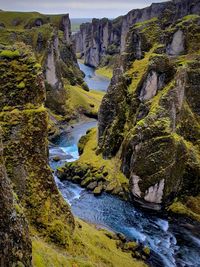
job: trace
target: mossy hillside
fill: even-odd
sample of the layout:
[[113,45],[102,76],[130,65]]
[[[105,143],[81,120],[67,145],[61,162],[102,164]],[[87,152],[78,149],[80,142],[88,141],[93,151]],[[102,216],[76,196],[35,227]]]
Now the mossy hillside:
[[[26,28],[37,27],[41,26],[41,25],[50,23],[56,26],[57,27],[59,27],[60,21],[63,14],[57,15],[45,15],[38,12],[25,12],[5,11],[1,11],[1,17],[0,22],[4,23],[5,27],[10,29],[17,30]],[[36,22],[39,21],[39,23]]]
[[[3,142],[4,148],[5,164],[8,176],[12,182],[14,190],[18,197],[20,203],[24,208],[25,213],[30,223],[40,231],[40,233],[62,246],[67,246],[69,241],[69,237],[74,228],[74,220],[69,208],[58,191],[48,164],[48,143],[47,139],[48,131],[48,119],[47,112],[42,103],[45,97],[44,83],[40,69],[36,68],[38,72],[33,68],[33,64],[35,64],[35,60],[24,45],[19,51],[20,56],[18,59],[8,60],[6,56],[1,58],[1,64],[7,63],[12,65],[14,61],[15,69],[19,70],[23,62],[23,76],[27,79],[25,83],[28,88],[18,88],[18,94],[14,100],[18,100],[15,107],[12,99],[9,93],[15,90],[15,82],[18,78],[18,72],[13,72],[11,76],[6,76],[11,69],[1,68],[2,76],[5,76],[8,84],[10,84],[10,91],[5,92],[4,83],[0,87],[0,91],[3,95],[3,105],[0,114],[0,124],[3,130]],[[39,76],[41,85],[37,84],[37,75]],[[35,75],[33,80],[31,73]]]
[[66,85],[65,87],[67,95],[67,97],[66,106],[69,114],[74,114],[76,117],[80,115],[78,114],[83,114],[92,117],[97,117],[98,110],[102,100],[104,93],[99,91],[91,90],[88,92],[84,90],[79,86],[74,86]]
[[67,251],[60,248],[59,249],[52,244],[47,243],[42,239],[38,237],[33,237],[33,266],[36,267],[65,266],[69,266],[73,267],[77,266],[81,267],[92,266],[118,266],[120,267],[127,266],[142,267],[147,265],[139,260],[134,259],[131,254],[131,249],[124,252],[119,248],[117,248],[117,241],[111,238],[112,234],[108,234],[105,230],[98,230],[93,226],[85,223],[85,222],[78,220],[76,229],[72,237],[73,241],[72,245]]
[[154,19],[140,23],[138,23],[131,27],[128,33],[126,41],[126,48],[124,53],[122,54],[121,59],[121,63],[126,71],[131,67],[132,63],[136,60],[140,60],[144,58],[145,58],[145,54],[149,52],[154,48],[155,50],[161,43],[162,45],[161,34],[162,34],[161,25],[158,20],[159,19]]
[[[122,55],[117,65],[122,65],[124,70],[123,74],[115,70],[114,75],[115,77],[111,83],[111,88],[104,98],[100,107],[99,118],[100,118],[99,137],[99,147],[102,149],[104,157],[111,157],[117,153],[124,138],[123,132],[127,130],[127,125],[130,116],[131,123],[133,123],[134,115],[139,104],[137,98],[138,92],[142,85],[150,69],[155,67],[150,67],[149,62],[157,49],[160,48],[160,43],[159,45],[161,29],[157,18],[143,23],[142,23],[132,27],[129,32],[127,38],[126,51]],[[154,29],[150,39],[148,35],[149,28]],[[107,126],[103,122],[104,118],[108,121]],[[127,106],[131,105],[131,113]]]
[[111,68],[105,67],[101,67],[99,68],[94,72],[98,75],[100,75],[105,77],[111,79],[113,75],[113,70]]
[[158,18],[152,18],[152,19],[142,22],[136,23],[131,30],[136,29],[140,31],[140,34],[144,35],[145,37],[151,45],[155,44],[156,43],[160,43],[161,41],[161,33],[160,22]]
[[131,94],[133,94],[136,90],[140,84],[140,83],[142,79],[145,75],[147,72],[150,58],[152,55],[156,47],[155,45],[155,47],[150,50],[150,51],[145,53],[145,55],[143,59],[133,61],[132,65],[125,74],[127,77],[131,77],[131,84],[129,85],[129,89],[128,89]]
[[[70,72],[67,78],[69,79],[76,79],[81,78],[81,74],[77,67],[77,63],[75,55],[72,51],[72,48],[70,42],[66,42],[64,34],[64,30],[62,26],[62,20],[64,15],[41,15],[41,19],[44,19],[43,23],[39,26],[28,29],[21,27],[25,25],[24,18],[30,18],[30,21],[37,17],[39,13],[33,12],[28,13],[24,12],[1,12],[2,18],[7,20],[7,28],[0,29],[1,33],[0,42],[6,45],[10,44],[11,45],[16,43],[14,42],[23,42],[28,45],[31,45],[36,55],[37,59],[43,67],[45,63],[45,58],[47,53],[48,43],[52,38],[56,29],[59,40],[59,47],[62,61],[67,67],[64,73]],[[17,20],[17,17],[21,17],[21,23],[19,27],[17,26],[12,27],[12,20]],[[70,25],[68,25],[69,29],[70,31]],[[73,75],[73,70],[75,72]]]
[[108,192],[112,194],[117,195],[124,199],[129,199],[128,188],[128,181],[125,177],[120,170],[120,160],[117,156],[111,160],[107,160],[103,159],[101,154],[99,154],[97,144],[97,129],[94,128],[88,132],[86,136],[81,139],[79,143],[79,150],[81,153],[80,157],[77,161],[72,163],[68,163],[63,167],[58,169],[58,176],[62,179],[67,179],[80,184],[90,190],[92,190],[95,195],[101,194],[104,191]]
[[[47,127],[48,123],[47,118],[47,114],[44,108],[38,108],[40,109],[35,109],[20,111],[16,109],[11,112],[1,112],[0,116],[1,120],[1,124],[4,131],[4,141],[6,162],[6,166],[9,178],[13,181],[14,189],[18,196],[21,204],[25,207],[25,211],[30,223],[34,225],[43,234],[49,236],[50,239],[62,245],[67,245],[68,240],[66,235],[73,229],[73,218],[67,204],[65,203],[57,189],[51,173],[51,171],[47,164]],[[57,228],[61,232],[57,239],[53,234]],[[59,219],[59,225],[55,222]],[[12,139],[13,132],[16,132]]]
[[9,28],[18,29],[24,28],[31,20],[40,18],[43,19],[45,18],[45,15],[43,15],[37,12],[19,12],[1,11],[1,22],[4,23],[5,27]]

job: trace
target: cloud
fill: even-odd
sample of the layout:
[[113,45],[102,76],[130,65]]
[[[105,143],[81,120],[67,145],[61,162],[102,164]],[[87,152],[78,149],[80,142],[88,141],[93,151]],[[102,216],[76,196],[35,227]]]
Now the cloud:
[[0,9],[6,10],[23,11],[36,11],[44,13],[70,13],[71,18],[72,17],[114,17],[125,14],[132,9],[141,8],[149,5],[153,2],[162,2],[167,0],[123,0],[125,1],[119,0],[75,0],[42,0],[44,1],[39,0],[35,0],[31,1],[27,0],[0,0]]

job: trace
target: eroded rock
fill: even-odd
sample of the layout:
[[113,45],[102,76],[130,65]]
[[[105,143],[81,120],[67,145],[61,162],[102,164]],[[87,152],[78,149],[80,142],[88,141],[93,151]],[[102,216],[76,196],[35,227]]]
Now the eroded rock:
[[173,38],[171,44],[168,45],[167,49],[167,53],[170,55],[175,56],[179,55],[185,51],[185,39],[183,31],[179,30],[178,31],[174,33]]

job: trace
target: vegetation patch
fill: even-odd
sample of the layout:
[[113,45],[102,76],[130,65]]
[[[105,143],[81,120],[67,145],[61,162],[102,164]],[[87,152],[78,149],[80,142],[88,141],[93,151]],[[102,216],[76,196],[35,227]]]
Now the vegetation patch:
[[76,183],[80,183],[84,188],[85,186],[88,190],[92,190],[95,195],[98,195],[105,191],[112,194],[117,195],[124,199],[128,199],[129,195],[128,184],[129,184],[128,180],[122,173],[120,169],[120,160],[117,156],[114,158],[107,160],[103,159],[102,155],[98,154],[97,147],[97,129],[93,128],[95,129],[90,130],[85,137],[81,139],[81,144],[78,146],[82,154],[77,161],[72,163],[68,163],[63,167],[58,169],[57,173],[60,179],[67,179],[72,181]]
[[[127,266],[140,267],[144,267],[147,265],[140,260],[135,260],[136,255],[133,255],[133,249],[135,249],[139,246],[133,242],[134,244],[121,245],[123,244],[117,236],[104,230],[97,230],[94,226],[87,224],[81,220],[77,220],[75,233],[71,237],[72,242],[70,246],[66,250],[62,248],[55,247],[55,245],[48,243],[36,235],[32,238],[33,250],[33,267],[58,267],[62,266],[77,267],[94,267],[103,266],[101,267],[115,266],[122,267]],[[138,256],[141,258],[141,251]]]
[[75,114],[77,115],[82,113],[91,117],[97,117],[97,115],[102,99],[104,95],[104,92],[94,91],[96,90],[91,90],[88,92],[84,90],[79,86],[72,86],[66,85],[67,99],[66,106],[70,114]]
[[200,212],[199,208],[200,204],[200,197],[189,197],[188,199],[187,197],[186,204],[184,201],[184,205],[181,201],[176,201],[171,205],[169,206],[168,210],[176,214],[177,214],[189,217],[200,222]]
[[94,72],[98,75],[100,75],[105,77],[111,79],[113,75],[113,70],[110,68],[106,67],[102,67],[100,68],[99,68]]

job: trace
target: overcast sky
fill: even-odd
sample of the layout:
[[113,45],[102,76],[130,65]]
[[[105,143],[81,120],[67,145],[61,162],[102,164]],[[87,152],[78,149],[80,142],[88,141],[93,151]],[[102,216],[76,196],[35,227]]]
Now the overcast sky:
[[113,18],[125,14],[132,9],[141,8],[148,6],[153,2],[164,2],[167,0],[0,0],[0,9],[6,10],[23,11],[36,11],[47,14],[54,14],[69,13],[71,18],[81,18],[102,17],[106,17]]

